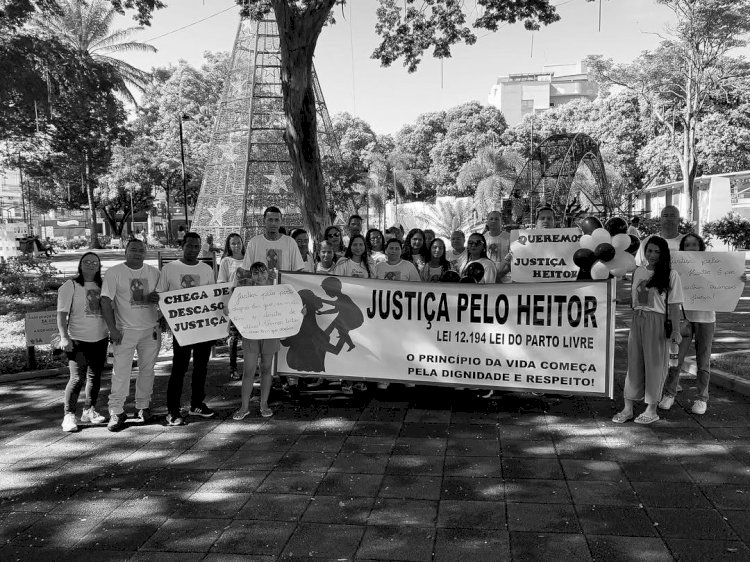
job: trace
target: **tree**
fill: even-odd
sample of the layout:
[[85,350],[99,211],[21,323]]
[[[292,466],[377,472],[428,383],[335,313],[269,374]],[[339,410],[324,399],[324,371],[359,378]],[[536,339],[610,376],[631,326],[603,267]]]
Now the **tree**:
[[[473,207],[479,217],[485,217],[490,211],[500,209],[503,196],[509,196],[518,179],[524,165],[524,159],[511,148],[499,148],[485,147],[480,149],[475,158],[463,167],[458,180],[459,186],[473,195]],[[528,190],[528,183],[521,177],[519,187],[524,191]]]
[[[312,236],[318,237],[329,220],[327,211],[317,134],[317,118],[312,79],[312,62],[318,38],[325,24],[334,22],[332,10],[336,4],[344,4],[344,0],[236,0],[242,8],[242,15],[260,19],[272,14],[277,24],[280,40],[281,84],[286,125],[285,138],[292,165],[292,184],[299,199],[304,221]],[[387,66],[402,57],[409,71],[415,70],[425,50],[432,47],[434,56],[441,58],[450,57],[450,46],[460,42],[472,44],[477,40],[471,28],[496,31],[499,23],[523,20],[528,29],[555,22],[559,17],[549,0],[482,0],[483,10],[471,24],[467,24],[470,7],[454,0],[431,0],[420,7],[412,0],[402,3],[395,0],[381,0],[377,12],[376,31],[383,40],[372,56]]]
[[646,51],[631,64],[618,65],[599,56],[588,58],[589,65],[596,79],[606,86],[617,85],[637,94],[662,131],[668,135],[670,148],[679,163],[685,191],[689,198],[688,214],[696,224],[700,224],[700,209],[694,181],[699,169],[698,143],[699,139],[699,122],[708,109],[712,98],[720,95],[733,80],[748,75],[748,66],[743,59],[730,57],[733,50],[747,44],[745,37],[750,31],[750,0],[657,0],[672,10],[677,17],[677,24],[654,52]]

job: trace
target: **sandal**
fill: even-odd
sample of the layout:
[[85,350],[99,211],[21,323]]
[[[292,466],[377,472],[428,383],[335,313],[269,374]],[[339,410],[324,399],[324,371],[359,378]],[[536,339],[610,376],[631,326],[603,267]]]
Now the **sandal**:
[[621,411],[616,414],[612,419],[612,422],[616,423],[621,424],[625,423],[630,420],[634,417],[633,413],[631,411],[629,414]]
[[240,409],[235,412],[232,416],[232,420],[240,421],[246,418],[250,413],[249,411],[244,411]]
[[657,413],[652,416],[648,415],[644,412],[635,418],[635,423],[640,424],[647,425],[659,420],[660,418]]
[[260,411],[261,416],[265,418],[270,418],[274,414],[273,410],[269,407],[265,408],[261,408]]

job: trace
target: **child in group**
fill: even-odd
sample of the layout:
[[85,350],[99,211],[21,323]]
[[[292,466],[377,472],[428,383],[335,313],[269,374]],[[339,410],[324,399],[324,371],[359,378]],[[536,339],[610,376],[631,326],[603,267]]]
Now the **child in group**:
[[383,234],[379,229],[373,228],[367,231],[365,238],[368,253],[375,265],[376,264],[387,260],[384,252],[385,239]]
[[[225,240],[224,251],[224,256],[220,262],[217,283],[235,282],[237,274],[237,269],[241,267],[244,259],[244,254],[245,248],[243,238],[237,233],[230,233]],[[228,340],[230,356],[230,380],[239,380],[242,374],[237,372],[237,367],[238,345],[241,337],[234,324],[230,321],[229,326],[229,336]]]
[[[644,400],[648,408],[634,420],[640,424],[650,424],[660,419],[657,413],[657,407],[667,375],[669,342],[679,344],[681,340],[679,329],[680,306],[684,300],[680,276],[671,267],[671,256],[666,240],[657,236],[651,236],[644,251],[647,265],[638,267],[634,273],[631,294],[634,312],[628,340],[628,368],[624,389],[624,408],[611,419],[616,423],[625,423],[634,417],[633,405],[637,401]],[[667,317],[671,320],[671,334],[665,334]]]
[[333,274],[334,268],[337,261],[333,245],[329,242],[324,240],[320,244],[320,250],[319,252],[320,260],[317,264],[315,273],[320,274]]
[[452,268],[446,257],[446,249],[444,241],[438,238],[434,238],[429,244],[428,251],[431,259],[424,267],[420,274],[422,280],[426,282],[439,282],[442,276],[446,271],[450,271]]
[[372,278],[374,265],[368,253],[364,237],[360,234],[356,234],[351,237],[344,257],[338,261],[334,269],[334,275],[341,276],[359,278]]
[[376,265],[375,268],[375,278],[380,279],[400,281],[420,281],[420,277],[415,265],[409,261],[401,260],[402,244],[397,238],[393,238],[387,241],[385,251],[387,260]]
[[[249,408],[253,387],[253,375],[260,356],[261,383],[260,392],[260,412],[262,417],[270,417],[274,414],[268,403],[272,381],[272,363],[274,354],[280,349],[280,343],[278,338],[255,340],[243,338],[244,370],[241,391],[241,407],[233,415],[233,420],[242,420],[250,413]],[[250,268],[250,278],[242,278],[242,284],[253,286],[261,286],[273,284],[269,279],[269,270],[264,262],[254,262]]]

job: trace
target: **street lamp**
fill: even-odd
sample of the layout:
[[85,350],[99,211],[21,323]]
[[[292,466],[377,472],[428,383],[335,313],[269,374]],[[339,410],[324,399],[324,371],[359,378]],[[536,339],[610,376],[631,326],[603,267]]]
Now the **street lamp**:
[[179,122],[179,133],[181,157],[182,186],[184,202],[185,221],[186,225],[186,231],[189,231],[188,222],[188,207],[186,189],[186,182],[185,163],[184,152],[183,129],[182,122],[192,119],[186,114],[182,114],[178,120]]

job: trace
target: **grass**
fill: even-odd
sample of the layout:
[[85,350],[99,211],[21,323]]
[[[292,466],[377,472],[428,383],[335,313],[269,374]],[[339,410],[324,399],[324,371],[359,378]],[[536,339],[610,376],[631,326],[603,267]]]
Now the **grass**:
[[743,352],[727,354],[723,356],[711,359],[711,366],[725,371],[747,380],[750,380],[750,352],[744,351]]

